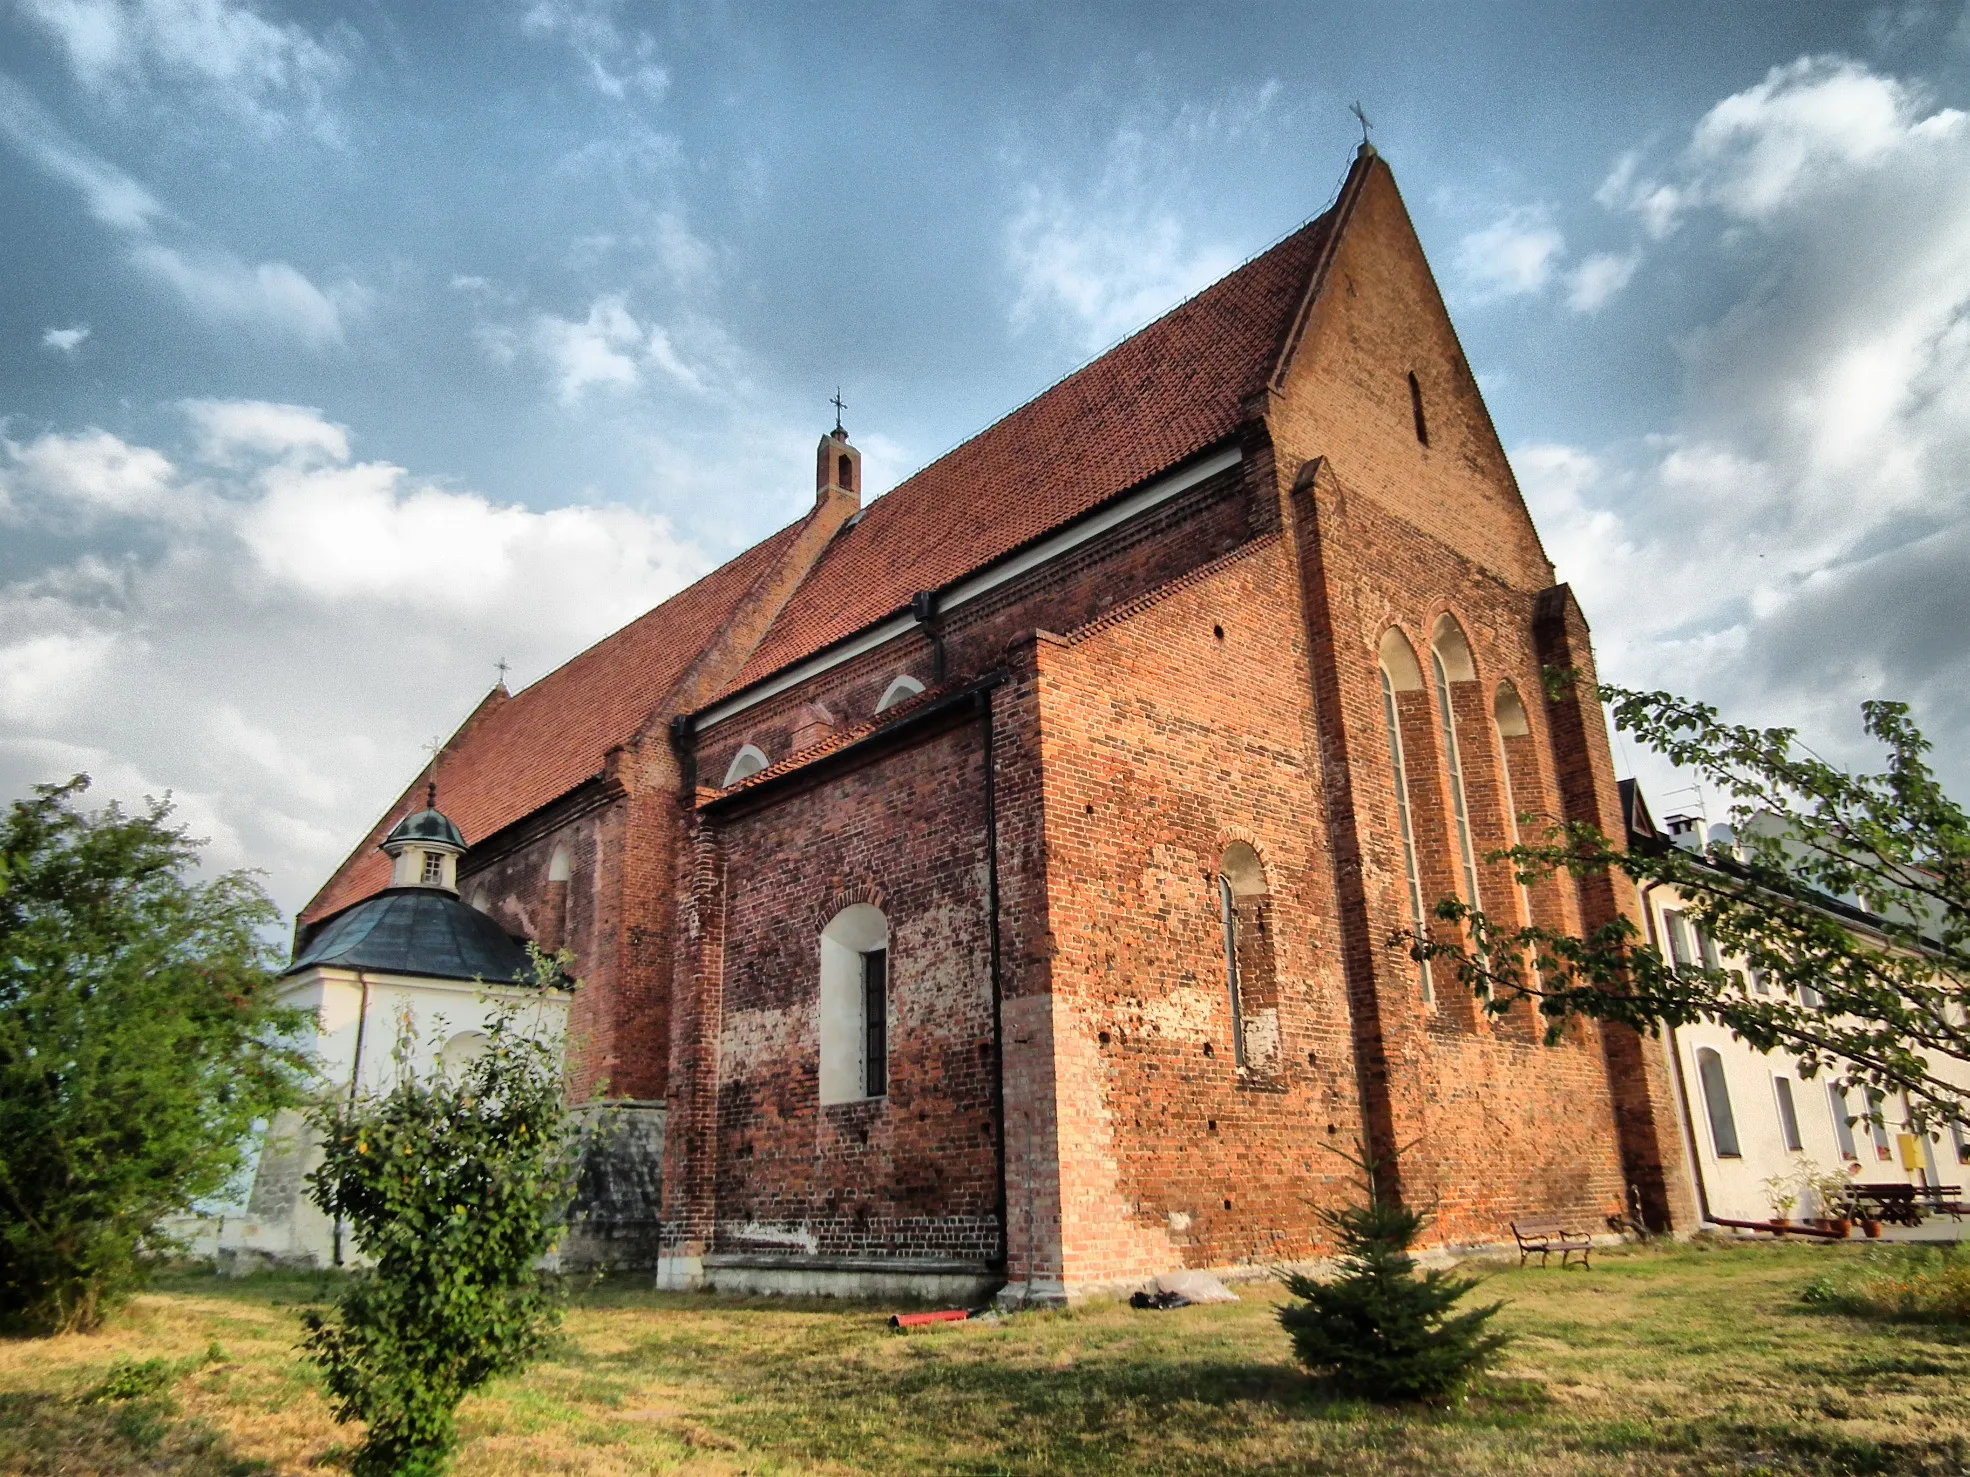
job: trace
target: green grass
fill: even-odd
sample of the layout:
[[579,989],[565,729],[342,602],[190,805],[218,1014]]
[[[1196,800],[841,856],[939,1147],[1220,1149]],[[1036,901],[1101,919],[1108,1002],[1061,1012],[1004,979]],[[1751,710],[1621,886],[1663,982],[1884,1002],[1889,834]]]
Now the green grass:
[[[1269,1283],[1246,1288],[1240,1305],[1141,1313],[1116,1302],[896,1335],[875,1306],[660,1296],[619,1281],[579,1296],[556,1354],[463,1406],[460,1474],[647,1473],[1343,1473],[1347,1474],[1952,1473],[1970,1469],[1970,1328],[1944,1322],[1865,1318],[1800,1296],[1817,1277],[1858,1284],[1891,1264],[1850,1247],[1692,1246],[1598,1256],[1592,1272],[1498,1268],[1485,1292],[1509,1300],[1500,1321],[1518,1337],[1501,1367],[1460,1406],[1390,1410],[1326,1397],[1289,1365]],[[331,1292],[323,1278],[181,1278],[159,1285],[100,1335],[0,1343],[0,1473],[151,1473],[193,1477],[337,1471],[353,1434],[330,1421],[312,1370],[296,1356],[297,1309]]]

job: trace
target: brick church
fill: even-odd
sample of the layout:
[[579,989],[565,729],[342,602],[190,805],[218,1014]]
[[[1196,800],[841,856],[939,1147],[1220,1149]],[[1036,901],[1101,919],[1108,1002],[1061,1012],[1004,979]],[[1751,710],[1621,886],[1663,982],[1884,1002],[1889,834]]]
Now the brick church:
[[[1542,690],[1541,667],[1594,670],[1586,620],[1545,556],[1386,163],[1365,145],[1327,213],[866,506],[858,453],[840,426],[820,441],[808,513],[518,694],[495,687],[436,757],[437,803],[462,833],[456,895],[513,935],[572,950],[577,962],[569,1047],[573,1100],[618,1099],[641,1201],[596,1235],[648,1235],[662,1286],[1064,1298],[1183,1268],[1271,1264],[1325,1254],[1317,1208],[1356,1193],[1344,1151],[1367,1143],[1449,1243],[1497,1240],[1512,1217],[1558,1212],[1592,1224],[1635,1200],[1660,1228],[1694,1220],[1679,1121],[1658,1044],[1621,1029],[1573,1025],[1555,1045],[1519,1010],[1493,1021],[1457,986],[1385,942],[1453,894],[1502,917],[1580,929],[1636,908],[1623,880],[1524,886],[1486,855],[1516,839],[1521,814],[1623,829],[1603,714]],[[422,775],[303,911],[299,946],[393,883],[379,840],[425,803]]]

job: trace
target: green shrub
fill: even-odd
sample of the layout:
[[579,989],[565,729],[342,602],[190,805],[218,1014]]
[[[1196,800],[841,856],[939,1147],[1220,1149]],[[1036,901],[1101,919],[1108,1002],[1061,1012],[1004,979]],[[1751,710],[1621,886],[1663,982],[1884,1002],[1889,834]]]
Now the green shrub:
[[1404,1208],[1379,1190],[1372,1165],[1368,1169],[1369,1203],[1320,1214],[1337,1235],[1343,1253],[1339,1277],[1325,1283],[1295,1272],[1281,1278],[1293,1300],[1278,1312],[1300,1365],[1341,1393],[1387,1403],[1450,1396],[1501,1353],[1507,1336],[1484,1329],[1503,1305],[1495,1303],[1454,1314],[1450,1310],[1479,1284],[1479,1279],[1437,1270],[1419,1272],[1409,1251],[1428,1214]]
[[1937,1248],[1907,1247],[1880,1250],[1871,1256],[1865,1268],[1841,1280],[1824,1274],[1811,1279],[1799,1293],[1802,1303],[1857,1316],[1948,1323],[1970,1322],[1970,1260],[1953,1245]]
[[428,1477],[445,1469],[456,1444],[455,1409],[461,1398],[497,1375],[518,1370],[543,1347],[559,1320],[561,1289],[541,1265],[556,1240],[573,1185],[579,1139],[562,1103],[561,1077],[554,1048],[523,1034],[509,1013],[490,1023],[487,1050],[457,1078],[410,1076],[407,1041],[400,1041],[398,1085],[386,1096],[336,1104],[316,1112],[325,1158],[309,1181],[310,1195],[326,1214],[344,1219],[371,1267],[353,1272],[333,1310],[305,1314],[306,1346],[324,1374],[338,1420],[362,1419],[368,1427],[350,1462],[355,1477]]
[[33,1333],[90,1329],[143,1282],[149,1254],[165,1248],[159,1222],[231,1186],[254,1122],[299,1099],[305,1059],[288,1041],[307,1019],[274,1003],[277,982],[264,932],[278,915],[255,881],[241,872],[201,880],[197,873],[198,843],[171,822],[168,802],[151,802],[140,814],[78,808],[87,777],[40,787],[0,815],[0,1326]]

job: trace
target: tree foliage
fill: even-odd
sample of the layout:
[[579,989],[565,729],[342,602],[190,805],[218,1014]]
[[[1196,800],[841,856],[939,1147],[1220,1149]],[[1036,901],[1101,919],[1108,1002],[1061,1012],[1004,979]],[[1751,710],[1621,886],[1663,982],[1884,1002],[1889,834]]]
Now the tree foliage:
[[1630,850],[1584,825],[1555,829],[1542,842],[1501,851],[1528,884],[1561,871],[1584,877],[1618,870],[1642,886],[1673,886],[1689,921],[1715,945],[1714,955],[1679,961],[1657,948],[1625,917],[1578,936],[1540,925],[1510,929],[1450,898],[1433,910],[1443,924],[1425,944],[1402,934],[1401,946],[1454,962],[1458,976],[1497,1013],[1524,1001],[1554,1020],[1576,1013],[1653,1032],[1662,1024],[1715,1021],[1758,1048],[1794,1055],[1808,1077],[1823,1072],[1878,1093],[1906,1092],[1918,1124],[1970,1120],[1970,1097],[1948,1068],[1970,1060],[1970,819],[1939,785],[1925,759],[1930,747],[1900,702],[1863,703],[1865,730],[1887,750],[1881,773],[1853,775],[1811,754],[1789,728],[1760,729],[1721,723],[1714,709],[1664,693],[1601,686],[1616,727],[1700,778],[1726,799],[1735,836],[1697,854],[1678,846]]
[[1500,1354],[1508,1336],[1485,1329],[1502,1302],[1451,1312],[1480,1282],[1439,1268],[1420,1272],[1409,1252],[1429,1213],[1404,1207],[1382,1190],[1373,1162],[1358,1161],[1366,1174],[1367,1203],[1319,1213],[1336,1235],[1342,1252],[1339,1276],[1326,1283],[1296,1272],[1281,1278],[1293,1301],[1281,1307],[1278,1315],[1301,1365],[1343,1393],[1383,1402],[1438,1398],[1453,1394]]
[[262,936],[278,915],[253,877],[236,872],[201,881],[195,870],[199,843],[171,821],[168,799],[129,815],[113,804],[93,813],[78,807],[89,778],[81,775],[13,803],[0,826],[0,1323],[31,1331],[87,1329],[142,1282],[145,1251],[164,1247],[160,1221],[230,1187],[255,1121],[298,1099],[306,1060],[290,1038],[305,1018],[276,1006],[272,951]]
[[409,1069],[411,1037],[399,1037],[397,1082],[386,1096],[337,1100],[316,1110],[325,1158],[309,1180],[310,1196],[326,1214],[345,1220],[369,1266],[352,1274],[335,1308],[306,1315],[306,1346],[323,1371],[340,1420],[362,1419],[368,1427],[352,1463],[356,1477],[423,1476],[443,1471],[456,1444],[455,1409],[461,1398],[497,1375],[519,1369],[544,1346],[559,1321],[559,1285],[541,1263],[554,1246],[573,1187],[580,1147],[578,1130],[564,1110],[557,1048],[526,1033],[510,1010],[489,1023],[487,1049],[458,1074],[414,1075]]

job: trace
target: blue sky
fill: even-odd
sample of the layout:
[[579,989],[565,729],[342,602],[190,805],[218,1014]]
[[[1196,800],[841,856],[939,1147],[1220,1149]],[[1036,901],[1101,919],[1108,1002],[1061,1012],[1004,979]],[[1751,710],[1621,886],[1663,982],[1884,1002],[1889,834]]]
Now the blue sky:
[[1598,6],[613,5],[592,0],[286,6],[230,0],[0,0],[0,703],[0,788],[88,769],[113,796],[172,790],[219,863],[265,867],[282,906],[295,908],[509,659],[520,684],[797,513],[837,382],[874,489],[889,485],[1325,207],[1358,135],[1346,105],[1359,98],[1398,177],[1551,553],[1594,621],[1606,675],[1705,696],[1745,719],[1798,724],[1823,751],[1851,759],[1861,697],[1909,698],[1964,789],[1970,532],[1970,20],[1960,4]]

